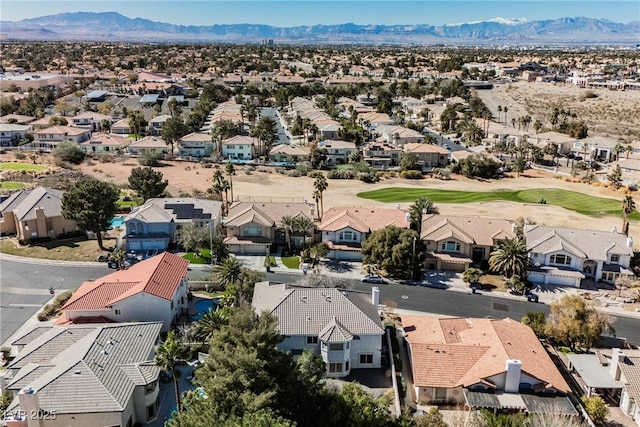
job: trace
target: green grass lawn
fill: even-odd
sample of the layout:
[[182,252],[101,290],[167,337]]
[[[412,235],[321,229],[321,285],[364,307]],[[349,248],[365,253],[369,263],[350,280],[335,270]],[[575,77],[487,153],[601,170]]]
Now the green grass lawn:
[[23,171],[21,170],[28,171],[44,171],[49,167],[42,165],[26,163],[21,163],[7,162],[5,163],[0,163],[0,170],[12,170]]
[[200,255],[198,258],[194,252],[189,252],[183,255],[183,258],[187,259],[190,263],[195,264],[211,264],[210,249],[203,249],[200,251]]
[[300,258],[297,256],[292,256],[290,257],[282,257],[282,262],[287,268],[292,269],[299,269],[300,262]]
[[[413,202],[420,197],[428,197],[435,203],[446,203],[455,204],[490,201],[508,201],[520,203],[538,203],[541,199],[545,199],[547,204],[559,206],[582,214],[595,217],[609,215],[622,216],[621,205],[621,200],[591,196],[567,190],[549,188],[545,189],[532,189],[511,191],[507,190],[488,192],[472,192],[448,190],[421,188],[385,188],[383,189],[358,193],[358,197],[389,203]],[[640,212],[636,211],[628,217],[632,220],[640,220]]]
[[0,182],[0,189],[5,190],[16,190],[21,189],[25,187],[25,183],[6,181],[8,182]]

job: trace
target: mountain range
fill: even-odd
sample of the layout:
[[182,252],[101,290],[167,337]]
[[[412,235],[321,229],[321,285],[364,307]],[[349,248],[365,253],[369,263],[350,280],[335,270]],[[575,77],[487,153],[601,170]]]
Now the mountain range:
[[61,40],[94,41],[200,42],[254,43],[266,39],[273,39],[274,43],[299,44],[483,44],[487,45],[596,44],[635,44],[640,42],[640,20],[626,24],[613,22],[609,20],[580,17],[530,21],[522,18],[516,19],[495,18],[489,21],[439,25],[365,25],[350,23],[335,25],[323,25],[284,27],[256,24],[215,24],[207,26],[178,25],[139,18],[130,18],[115,12],[72,12],[15,21],[0,21],[1,31],[11,40],[38,40],[57,41]]

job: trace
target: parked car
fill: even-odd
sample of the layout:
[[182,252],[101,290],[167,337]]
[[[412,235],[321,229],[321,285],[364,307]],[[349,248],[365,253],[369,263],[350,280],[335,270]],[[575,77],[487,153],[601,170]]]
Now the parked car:
[[371,283],[386,283],[385,279],[381,276],[379,275],[372,274],[364,276],[360,279],[362,281],[360,282]]

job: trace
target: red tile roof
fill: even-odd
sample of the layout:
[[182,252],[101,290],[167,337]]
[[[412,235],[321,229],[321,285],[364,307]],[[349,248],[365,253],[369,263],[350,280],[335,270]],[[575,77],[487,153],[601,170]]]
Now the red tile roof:
[[86,282],[79,288],[62,308],[62,310],[96,310],[108,308],[116,302],[136,294],[144,292],[167,300],[171,300],[180,284],[182,278],[187,276],[188,260],[167,252],[161,254],[138,263],[129,268],[115,272],[93,282]]
[[569,392],[569,387],[538,339],[529,327],[510,319],[501,320],[470,318],[438,318],[423,316],[402,316],[406,338],[411,348],[414,382],[416,386],[427,387],[467,387],[486,380],[491,377],[505,372],[506,360],[515,359],[522,361],[522,372],[561,392]]
[[360,232],[365,233],[372,232],[390,226],[394,226],[402,228],[408,228],[409,226],[407,219],[408,212],[404,210],[396,209],[366,208],[331,208],[323,213],[323,218],[318,230],[327,231],[337,231],[348,227]]

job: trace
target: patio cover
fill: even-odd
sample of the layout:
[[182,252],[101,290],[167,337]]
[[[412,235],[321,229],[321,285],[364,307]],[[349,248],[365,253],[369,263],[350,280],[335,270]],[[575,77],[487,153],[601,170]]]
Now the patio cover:
[[581,377],[587,387],[598,389],[622,389],[625,384],[614,379],[609,372],[609,367],[601,364],[595,354],[568,354],[567,357],[573,367]]
[[467,390],[463,390],[466,402],[472,408],[521,410],[529,413],[569,415],[578,415],[578,413],[568,397],[555,395],[543,396],[527,394],[507,393],[491,393]]

